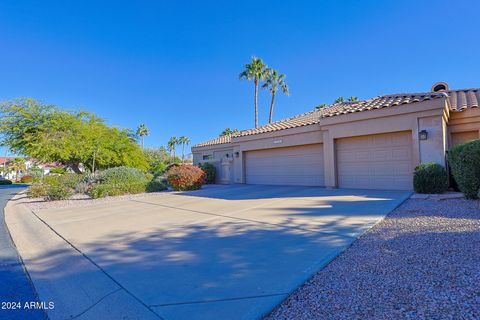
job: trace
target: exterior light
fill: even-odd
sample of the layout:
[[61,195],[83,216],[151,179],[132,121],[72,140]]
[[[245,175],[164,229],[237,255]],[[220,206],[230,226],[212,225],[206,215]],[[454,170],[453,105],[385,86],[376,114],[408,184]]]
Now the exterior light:
[[421,130],[419,133],[419,140],[427,140],[428,138],[428,132],[425,130]]
[[235,157],[238,158],[239,156],[239,152],[235,152]]

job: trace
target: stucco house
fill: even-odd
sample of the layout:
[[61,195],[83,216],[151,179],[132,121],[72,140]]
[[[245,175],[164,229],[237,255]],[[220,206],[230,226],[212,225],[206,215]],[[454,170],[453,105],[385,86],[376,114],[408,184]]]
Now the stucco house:
[[447,83],[435,83],[430,92],[393,94],[381,96],[362,101],[344,102],[335,104],[256,128],[247,130],[194,145],[192,149],[194,163],[211,162],[217,167],[218,183],[232,183],[315,186],[347,188],[412,190],[413,171],[416,165],[427,162],[435,162],[447,167],[446,156],[449,148],[456,144],[480,138],[480,88],[456,90],[449,90]]

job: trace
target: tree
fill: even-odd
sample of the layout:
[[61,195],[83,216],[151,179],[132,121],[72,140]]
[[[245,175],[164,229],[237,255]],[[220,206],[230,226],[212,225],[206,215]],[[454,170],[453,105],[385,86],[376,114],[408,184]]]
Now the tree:
[[178,139],[178,143],[182,145],[182,163],[184,160],[184,148],[186,144],[187,146],[190,142],[190,139],[189,138],[185,136],[182,136]]
[[178,138],[174,136],[170,138],[167,144],[168,148],[168,152],[169,150],[171,157],[172,155],[172,162],[175,162],[175,148],[178,143]]
[[348,101],[353,102],[354,101],[358,101],[358,97],[354,96],[350,96],[348,99]]
[[0,143],[8,147],[12,153],[28,156],[44,162],[58,162],[79,173],[81,165],[92,170],[96,167],[105,168],[124,165],[144,170],[148,169],[148,164],[139,146],[132,139],[128,130],[107,126],[102,119],[98,118],[92,113],[81,111],[75,112],[62,109],[52,105],[46,105],[29,98],[25,98],[5,102],[0,105],[0,133],[2,137]]
[[147,148],[143,150],[146,159],[149,165],[150,169],[149,171],[154,174],[157,173],[163,173],[166,168],[168,163],[169,163],[170,157],[167,151],[163,146],[158,148]]
[[235,129],[226,128],[220,133],[219,137],[229,135],[236,133],[240,132],[239,131],[239,130],[235,128]]
[[341,96],[335,100],[334,103],[335,104],[344,102],[345,100],[343,96]]
[[13,159],[9,165],[9,171],[15,173],[15,181],[18,181],[19,175],[21,172],[25,172],[26,170],[26,168],[25,159],[17,157]]
[[264,89],[268,89],[271,94],[271,99],[269,115],[269,123],[272,123],[274,103],[276,94],[279,89],[286,95],[289,96],[289,88],[285,81],[285,74],[279,74],[277,70],[271,69],[267,69],[267,76],[266,74],[265,82],[262,87]]
[[266,71],[267,67],[261,59],[253,56],[251,62],[245,65],[245,69],[240,73],[239,78],[242,80],[247,80],[252,81],[253,79],[254,85],[254,102],[255,124],[255,128],[259,127],[258,126],[258,90],[259,82],[265,79],[267,73]]
[[144,148],[144,136],[148,136],[150,132],[148,128],[145,124],[140,124],[137,129],[135,134],[141,138],[141,146],[143,150]]

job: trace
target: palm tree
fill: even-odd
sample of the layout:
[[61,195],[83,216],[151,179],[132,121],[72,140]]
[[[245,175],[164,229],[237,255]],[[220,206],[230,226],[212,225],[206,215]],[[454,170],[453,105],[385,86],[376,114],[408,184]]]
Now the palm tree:
[[140,124],[137,129],[136,133],[141,139],[141,146],[143,150],[144,148],[144,136],[148,136],[150,132],[149,131],[148,127],[144,124]]
[[254,56],[253,55],[251,63],[245,65],[245,69],[240,73],[239,78],[242,80],[249,80],[249,81],[253,80],[254,84],[254,101],[255,123],[255,128],[259,127],[258,126],[258,102],[257,104],[258,90],[259,82],[265,79],[266,75],[266,71],[267,67],[261,59]]
[[22,158],[15,158],[11,163],[9,166],[9,170],[12,172],[15,172],[15,180],[18,181],[18,176],[20,172],[22,172],[26,171],[26,167],[25,160]]
[[343,96],[341,96],[335,100],[334,103],[335,104],[344,102],[345,100]]
[[219,136],[221,136],[219,137],[229,135],[239,132],[239,130],[235,128],[236,129],[225,128],[220,134]]
[[275,95],[280,88],[282,92],[288,96],[289,94],[289,90],[288,86],[285,81],[285,74],[279,74],[277,70],[271,69],[267,69],[267,75],[264,83],[262,87],[264,89],[268,89],[270,92],[272,97],[271,99],[269,117],[269,123],[272,123],[273,112],[275,97]]
[[324,108],[328,106],[328,105],[324,103],[322,104],[321,104],[315,107],[315,109],[320,109]]
[[174,136],[170,138],[167,144],[168,146],[168,152],[169,150],[171,157],[173,153],[172,162],[176,161],[175,160],[175,148],[178,143],[178,138]]
[[350,96],[348,99],[348,101],[353,102],[354,101],[358,101],[358,97],[354,96]]
[[186,144],[187,146],[190,142],[190,139],[189,138],[185,136],[181,136],[178,141],[178,143],[182,144],[182,163],[184,160],[184,148]]

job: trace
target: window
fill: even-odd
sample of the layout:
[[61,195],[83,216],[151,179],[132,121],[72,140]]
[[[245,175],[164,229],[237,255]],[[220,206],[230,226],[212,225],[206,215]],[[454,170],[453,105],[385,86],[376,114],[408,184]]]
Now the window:
[[213,155],[203,155],[203,158],[201,159],[206,160],[213,160]]

